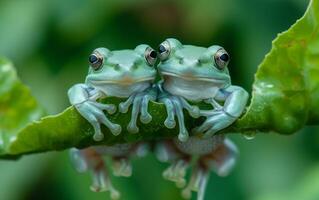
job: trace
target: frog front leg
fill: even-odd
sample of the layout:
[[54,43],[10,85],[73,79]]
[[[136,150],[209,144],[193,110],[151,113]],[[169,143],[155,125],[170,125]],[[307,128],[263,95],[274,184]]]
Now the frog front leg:
[[119,111],[122,113],[127,113],[130,106],[132,105],[131,119],[127,127],[127,130],[131,133],[137,133],[139,132],[139,128],[137,126],[137,120],[139,113],[141,113],[140,118],[141,122],[145,124],[149,123],[152,119],[152,117],[149,113],[148,111],[148,107],[149,101],[154,100],[152,101],[156,100],[157,96],[157,90],[155,86],[143,92],[132,94],[125,102],[121,102],[119,105]]
[[199,117],[200,113],[200,109],[196,106],[190,105],[183,97],[171,95],[162,88],[161,83],[158,84],[159,92],[159,96],[158,101],[165,104],[166,109],[167,113],[167,117],[164,123],[165,126],[170,129],[175,127],[176,123],[175,120],[175,116],[176,114],[178,120],[179,130],[178,139],[181,141],[186,141],[189,137],[188,131],[187,130],[185,126],[183,109],[186,109],[190,115],[194,118],[195,118]]
[[77,110],[93,127],[95,132],[93,138],[96,141],[101,141],[104,136],[101,130],[100,124],[102,123],[109,128],[113,135],[118,135],[121,131],[121,126],[117,124],[112,123],[105,115],[103,111],[107,111],[110,115],[116,112],[116,106],[112,104],[103,104],[95,101],[103,95],[100,92],[93,88],[91,88],[84,84],[77,84],[72,87],[68,90],[68,95],[70,102]]
[[[207,118],[204,123],[200,126],[194,129],[194,133],[204,133],[205,137],[209,137],[213,135],[217,132],[229,126],[238,119],[243,112],[245,108],[249,96],[247,92],[243,88],[236,86],[230,86],[225,89],[221,89],[215,97],[211,99],[206,100],[206,102],[211,104],[215,108],[212,110],[201,110],[200,114]],[[225,105],[221,106],[215,101],[223,101]]]

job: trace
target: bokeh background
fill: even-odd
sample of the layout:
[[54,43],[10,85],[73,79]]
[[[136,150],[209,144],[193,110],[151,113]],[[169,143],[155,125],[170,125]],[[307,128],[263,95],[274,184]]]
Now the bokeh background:
[[[156,1],[146,0],[137,1],[131,0],[57,0],[53,1],[39,0],[0,0],[0,55],[5,56],[13,61],[23,82],[29,86],[36,97],[49,114],[58,113],[68,106],[67,89],[76,83],[83,81],[87,72],[87,57],[94,48],[103,46],[112,50],[130,48],[142,43],[147,43],[155,47],[167,37],[177,37],[182,43],[206,46],[217,44],[223,46],[231,54],[232,60],[229,66],[234,83],[251,91],[254,73],[258,65],[271,47],[271,42],[277,34],[289,28],[305,11],[308,1],[298,0],[213,0]],[[281,136],[273,133],[267,134],[259,134],[253,139],[248,140],[237,133],[230,136],[237,144],[241,153],[239,163],[230,177],[222,178],[212,174],[207,188],[206,199],[223,200],[311,200],[319,200],[319,128],[309,127],[291,136]],[[107,193],[94,193],[89,190],[90,179],[89,174],[77,174],[70,165],[67,152],[53,152],[27,156],[17,161],[0,161],[0,200],[27,200],[31,199],[60,200],[100,200],[109,198]],[[161,173],[168,165],[159,163],[151,153],[145,158],[134,161],[133,178],[112,178],[115,186],[122,191],[123,200],[176,200],[181,199],[179,190],[171,183],[162,179]]]

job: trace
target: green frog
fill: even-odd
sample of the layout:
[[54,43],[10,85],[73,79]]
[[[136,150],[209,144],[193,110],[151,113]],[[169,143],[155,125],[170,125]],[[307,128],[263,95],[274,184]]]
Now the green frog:
[[149,101],[157,99],[156,88],[152,87],[156,74],[156,70],[154,67],[157,57],[157,53],[149,45],[139,45],[133,50],[127,50],[111,51],[105,48],[101,48],[95,49],[89,57],[89,71],[84,84],[77,84],[69,89],[68,94],[70,102],[78,111],[94,128],[95,133],[93,139],[100,142],[104,136],[101,130],[100,124],[105,125],[115,135],[121,134],[121,126],[117,124],[112,123],[103,112],[104,110],[111,114],[116,113],[116,106],[112,104],[102,104],[96,100],[108,97],[128,98],[127,101],[119,104],[119,111],[123,113],[127,112],[130,105],[133,104],[132,108],[131,119],[127,127],[128,131],[132,133],[138,133],[138,128],[136,124],[138,115],[141,112],[140,120],[144,123],[150,122],[152,118],[147,110]]
[[[158,53],[161,61],[157,67],[159,73],[163,80],[159,86],[161,91],[159,95],[159,100],[165,104],[167,111],[167,118],[164,123],[166,127],[173,128],[175,125],[174,115],[177,116],[180,130],[178,137],[182,142],[188,140],[188,133],[184,123],[183,108],[189,111],[190,115],[195,117],[204,116],[207,118],[205,122],[194,130],[195,133],[203,133],[205,137],[209,137],[233,123],[244,111],[248,98],[248,93],[242,88],[231,84],[231,78],[227,66],[229,62],[230,58],[229,54],[220,46],[214,45],[207,48],[189,45],[182,45],[177,39],[166,39],[159,47]],[[199,110],[197,106],[191,106],[188,102],[198,103],[204,102],[212,105],[214,109],[210,110]]]
[[[237,148],[229,139],[225,139],[225,135],[214,135],[219,131],[229,126],[239,118],[244,111],[248,98],[248,93],[242,88],[231,84],[231,78],[229,74],[228,67],[230,56],[222,46],[214,45],[207,48],[190,45],[184,45],[176,39],[170,38],[160,44],[158,50],[158,54],[160,61],[157,67],[162,80],[158,85],[159,91],[158,100],[166,105],[167,117],[164,124],[167,128],[172,128],[176,126],[175,117],[176,114],[179,127],[179,133],[177,139],[159,141],[156,148],[156,152],[157,156],[160,161],[171,162],[172,164],[163,174],[164,178],[175,182],[178,187],[183,187],[186,185],[185,174],[192,158],[196,158],[195,164],[190,181],[187,187],[183,190],[182,195],[186,198],[191,198],[191,191],[198,191],[198,200],[203,200],[210,169],[212,169],[218,174],[222,176],[227,175],[235,164],[237,153]],[[200,126],[193,129],[193,136],[189,137],[189,133],[185,127],[183,109],[186,109],[192,117],[206,117],[206,120]],[[204,110],[199,109],[197,104],[204,103],[211,105],[212,109]]]
[[[127,50],[111,51],[105,48],[101,48],[95,49],[89,57],[89,71],[84,84],[77,84],[70,88],[68,92],[69,99],[71,103],[77,110],[94,128],[93,140],[97,141],[101,141],[104,136],[101,130],[101,124],[105,125],[115,136],[121,133],[121,126],[110,121],[104,111],[112,115],[116,110],[116,106],[112,104],[99,103],[99,99],[110,97],[127,98],[127,101],[119,103],[119,112],[126,113],[132,104],[132,108],[131,119],[126,129],[131,133],[136,133],[139,131],[136,124],[139,113],[142,123],[148,123],[152,120],[152,116],[147,112],[149,100],[155,100],[157,96],[157,91],[153,84],[156,74],[155,64],[157,59],[157,52],[147,45],[139,45],[133,50]],[[135,155],[140,156],[145,154],[146,150],[144,142],[132,144],[118,144],[111,146],[94,146],[79,150],[75,148],[71,149],[70,154],[72,163],[79,172],[91,171],[93,182],[90,189],[97,192],[109,191],[112,199],[116,199],[120,198],[120,193],[113,187],[102,156],[110,156],[113,161],[113,172],[115,176],[129,177],[132,173],[132,167],[129,158]]]

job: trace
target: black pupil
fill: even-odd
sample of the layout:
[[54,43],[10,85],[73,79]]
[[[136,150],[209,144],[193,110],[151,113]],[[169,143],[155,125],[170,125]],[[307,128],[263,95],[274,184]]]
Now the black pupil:
[[150,55],[150,57],[155,59],[157,57],[157,53],[155,51],[151,51],[149,55]]
[[166,48],[162,45],[160,45],[158,49],[158,50],[160,54],[166,51]]
[[90,55],[89,58],[89,62],[93,64],[94,64],[98,61],[98,57],[95,55]]
[[222,54],[220,57],[220,59],[224,61],[225,62],[226,62],[230,59],[229,58],[228,54]]

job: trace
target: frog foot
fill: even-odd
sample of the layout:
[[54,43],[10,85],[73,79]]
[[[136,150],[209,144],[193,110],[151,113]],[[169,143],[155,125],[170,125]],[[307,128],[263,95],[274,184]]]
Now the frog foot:
[[100,169],[95,169],[93,172],[93,182],[90,188],[92,191],[97,192],[101,192],[108,191],[110,192],[110,196],[112,200],[116,200],[120,198],[120,194],[113,186],[109,178],[106,173],[105,169],[102,169],[98,168]]
[[135,151],[136,156],[140,158],[143,157],[145,157],[147,155],[151,148],[150,144],[146,142],[142,142],[138,143],[136,148]]
[[186,199],[191,199],[192,193],[192,191],[197,192],[197,200],[204,200],[204,196],[208,179],[209,177],[209,172],[206,170],[198,166],[192,171],[191,179],[187,186],[182,192],[182,197]]
[[82,151],[75,148],[71,148],[69,152],[70,160],[72,165],[75,169],[78,172],[82,173],[88,170],[89,167],[87,161],[86,161],[84,156],[82,155]]
[[117,124],[112,123],[106,116],[103,111],[107,111],[109,114],[113,114],[116,110],[116,106],[112,104],[104,104],[93,101],[88,100],[84,102],[76,105],[75,106],[76,108],[83,117],[92,125],[94,129],[94,133],[93,138],[95,141],[99,141],[103,140],[104,136],[101,130],[100,124],[104,124],[107,128],[108,127],[112,134],[116,136],[120,134],[121,132],[121,126]]
[[168,180],[171,181],[175,182],[176,186],[180,188],[184,187],[186,183],[185,177],[187,168],[189,164],[187,161],[183,160],[179,160],[171,165],[170,167],[163,172],[163,177]]
[[198,134],[204,134],[204,137],[210,137],[212,136],[219,131],[227,127],[233,123],[237,118],[227,113],[222,109],[216,109],[212,110],[201,110],[199,115],[207,117],[206,118],[206,119],[202,125],[193,129],[193,133]]
[[130,177],[132,174],[132,167],[130,162],[128,158],[123,158],[119,159],[115,158],[114,160],[113,158],[113,172],[114,176]]
[[121,102],[119,105],[119,111],[122,113],[126,113],[131,105],[132,105],[131,119],[127,127],[127,130],[131,133],[137,133],[139,132],[139,128],[137,126],[137,120],[139,113],[141,113],[140,118],[141,122],[145,124],[149,123],[152,119],[152,117],[147,110],[148,108],[149,101],[157,99],[156,98],[156,92],[154,88],[152,88],[148,90],[147,91],[131,95],[125,102]]
[[238,154],[238,150],[235,144],[230,140],[226,138],[223,143],[224,144],[219,145],[215,151],[213,153],[213,157],[214,159],[210,161],[206,161],[206,165],[213,169],[213,171],[215,171],[217,175],[222,176],[226,176],[231,172],[235,165],[237,160]]
[[189,113],[192,117],[196,118],[200,116],[200,111],[198,107],[190,105],[184,98],[175,96],[166,96],[159,99],[160,102],[164,103],[167,113],[167,117],[164,122],[164,124],[167,128],[171,129],[175,127],[176,123],[174,117],[176,114],[178,121],[179,126],[179,130],[178,139],[183,142],[184,142],[188,140],[189,136],[188,132],[185,126],[184,119],[183,108],[185,108]]

